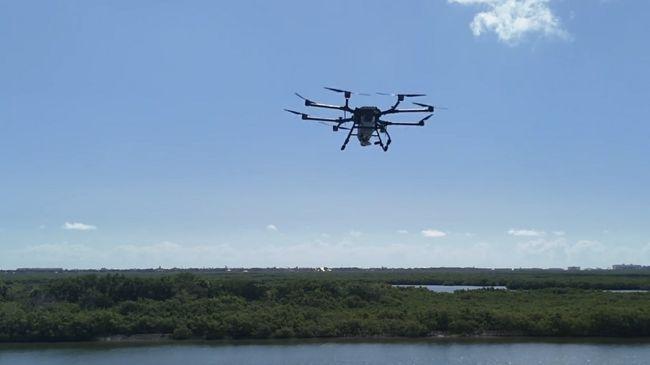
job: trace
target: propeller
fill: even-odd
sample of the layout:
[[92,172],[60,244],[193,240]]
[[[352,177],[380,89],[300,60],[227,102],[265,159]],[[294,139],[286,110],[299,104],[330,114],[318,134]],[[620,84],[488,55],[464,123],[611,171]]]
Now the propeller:
[[[323,87],[326,89],[335,92],[339,93],[343,93],[345,98],[345,107],[347,108],[349,105],[349,99],[353,93],[354,94],[357,95],[370,96],[370,94],[364,93],[359,93],[341,89],[328,87]],[[348,111],[344,110],[344,119],[347,118],[347,112]]]
[[395,96],[402,100],[406,97],[419,97],[426,96],[426,94],[418,93],[385,93],[377,92],[378,95],[389,96]]
[[425,123],[424,122],[433,116],[433,114],[429,114],[429,115],[421,119],[418,123],[418,125],[423,126],[424,126]]
[[309,103],[311,103],[311,100],[308,99],[296,92],[294,94],[301,99],[305,101],[305,105],[308,106],[309,106]]
[[296,115],[300,115],[303,119],[307,117],[308,115],[308,114],[288,109],[283,109],[286,111]]
[[362,93],[356,92],[340,89],[328,87],[323,87],[326,89],[334,92],[341,93],[345,94],[345,97],[348,98],[353,94],[357,95],[370,96],[370,94],[366,93]]
[[444,107],[439,107],[431,105],[421,103],[413,102],[412,104],[423,107],[429,108],[430,111],[432,111],[435,109],[444,110],[448,110],[448,108]]

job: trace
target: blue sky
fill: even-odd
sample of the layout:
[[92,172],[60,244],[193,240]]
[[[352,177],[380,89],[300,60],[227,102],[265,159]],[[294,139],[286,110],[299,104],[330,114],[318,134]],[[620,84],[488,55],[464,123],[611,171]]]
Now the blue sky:
[[[71,267],[234,266],[415,266],[552,267],[572,265],[605,267],[619,262],[650,263],[650,123],[650,58],[648,14],[650,3],[620,1],[454,0],[401,2],[299,1],[174,2],[168,1],[4,1],[0,9],[0,268],[43,266]],[[344,153],[338,150],[345,136],[281,111],[285,107],[304,110],[294,91],[323,102],[338,103],[341,97],[323,90],[322,85],[368,92],[383,91],[424,92],[429,95],[421,100],[450,108],[436,113],[425,128],[393,128],[390,152],[352,142]],[[392,98],[354,96],[353,105],[391,105]]]

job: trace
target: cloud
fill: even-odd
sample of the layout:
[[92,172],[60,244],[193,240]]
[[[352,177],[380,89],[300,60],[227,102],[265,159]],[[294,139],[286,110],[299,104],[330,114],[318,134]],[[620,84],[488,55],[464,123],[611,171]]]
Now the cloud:
[[597,241],[585,240],[580,240],[573,242],[561,237],[550,239],[540,238],[525,242],[521,242],[517,244],[517,252],[540,259],[544,256],[550,264],[558,266],[569,264],[587,259],[593,262],[602,260],[604,257],[611,260],[616,254],[615,250],[609,250],[606,255],[603,255],[607,249],[603,244]]
[[564,239],[555,239],[551,240],[543,239],[536,239],[531,241],[521,242],[517,244],[517,250],[523,254],[532,255],[537,255],[544,254],[555,253],[555,251],[563,249],[567,247],[567,241]]
[[517,43],[527,35],[537,33],[549,37],[555,37],[568,40],[569,35],[562,27],[559,20],[548,6],[549,0],[448,0],[449,2],[464,5],[478,5],[489,8],[476,14],[470,24],[470,28],[475,36],[479,36],[485,32],[493,31],[502,42],[513,45]]
[[431,238],[436,238],[443,237],[447,235],[445,232],[433,229],[424,229],[426,230],[422,230],[421,233],[424,237]]
[[412,242],[402,242],[396,241],[379,244],[375,242],[353,242],[335,239],[306,240],[294,243],[272,243],[261,245],[255,242],[217,243],[181,243],[168,241],[147,243],[110,244],[88,243],[56,243],[7,248],[0,257],[0,268],[31,267],[102,268],[201,267],[294,267],[354,267],[436,267],[440,266],[477,267],[562,267],[571,266],[606,267],[618,263],[646,263],[650,258],[650,244],[629,246],[611,245],[589,240],[570,241],[563,237],[548,236],[540,238],[526,238],[525,242],[513,243],[476,242],[472,244],[462,244],[448,240],[416,240]]
[[66,230],[89,231],[98,229],[97,228],[97,227],[93,225],[86,224],[79,222],[65,222],[62,228]]
[[278,228],[273,224],[268,224],[266,227],[267,230],[270,231],[277,232],[278,230]]
[[31,246],[7,250],[5,255],[0,256],[0,264],[3,268],[12,267],[117,268],[148,268],[161,266],[166,268],[181,267],[296,267],[379,267],[383,266],[398,267],[413,267],[489,265],[491,260],[499,260],[503,258],[499,251],[484,243],[458,246],[427,242],[413,243],[402,243],[394,242],[381,245],[360,242],[352,244],[341,241],[318,240],[291,244],[273,244],[261,245],[246,243],[185,244],[174,242],[141,243],[110,245],[57,243]]
[[364,234],[362,232],[354,230],[351,230],[349,233],[350,236],[356,238],[360,237]]
[[557,236],[563,236],[567,233],[564,231],[553,231],[553,234]]
[[506,232],[510,235],[515,236],[537,237],[546,235],[544,231],[540,231],[529,229],[511,229]]
[[603,244],[597,241],[587,240],[580,240],[576,242],[565,247],[565,253],[571,258],[579,257],[587,252],[593,252],[597,253],[602,252],[606,249]]
[[409,233],[408,230],[401,229],[396,231],[398,234],[407,234]]

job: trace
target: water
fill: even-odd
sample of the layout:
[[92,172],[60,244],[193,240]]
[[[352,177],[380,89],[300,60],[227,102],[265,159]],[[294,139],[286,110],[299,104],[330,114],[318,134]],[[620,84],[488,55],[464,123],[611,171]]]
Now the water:
[[650,343],[622,341],[598,342],[545,342],[466,341],[429,340],[431,341],[363,342],[291,342],[239,343],[174,343],[139,345],[88,344],[30,345],[0,345],[0,365],[31,365],[164,365],[171,364],[204,365],[347,365],[393,365],[448,364],[453,365],[540,364],[576,365],[580,364],[601,365],[633,365],[650,363]]
[[393,285],[399,287],[418,287],[425,288],[431,291],[435,292],[448,293],[452,293],[456,291],[467,290],[492,289],[507,290],[506,286],[478,286],[456,285]]

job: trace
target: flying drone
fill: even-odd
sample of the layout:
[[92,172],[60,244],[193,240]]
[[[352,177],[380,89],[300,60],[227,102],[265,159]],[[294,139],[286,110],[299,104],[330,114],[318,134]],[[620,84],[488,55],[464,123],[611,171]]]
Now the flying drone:
[[[386,152],[392,141],[387,126],[424,126],[425,122],[432,116],[435,108],[431,105],[413,102],[418,108],[397,108],[407,98],[421,97],[426,95],[417,93],[395,94],[378,93],[376,94],[393,96],[397,98],[396,103],[386,110],[382,110],[375,106],[365,106],[353,108],[349,106],[349,100],[353,92],[346,90],[324,87],[328,90],[343,94],[345,101],[345,105],[335,105],[319,103],[306,98],[296,92],[295,95],[304,100],[304,106],[311,107],[339,110],[344,112],[343,117],[334,118],[314,117],[304,113],[288,109],[283,110],[301,116],[302,120],[316,121],[331,126],[333,131],[344,130],[350,131],[340,149],[344,151],[352,136],[356,136],[362,146],[368,146],[373,144],[372,139],[377,138],[373,145],[378,145]],[[431,113],[416,122],[393,122],[383,119],[397,113]],[[383,133],[386,138],[386,143],[382,138]],[[357,93],[357,95],[369,95]],[[347,117],[348,112],[351,116]]]

